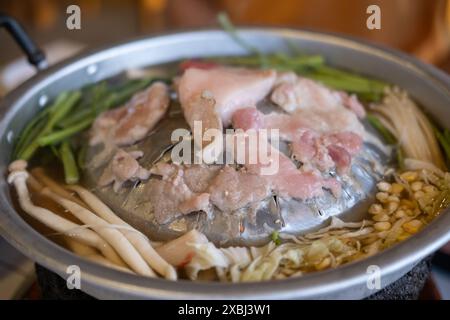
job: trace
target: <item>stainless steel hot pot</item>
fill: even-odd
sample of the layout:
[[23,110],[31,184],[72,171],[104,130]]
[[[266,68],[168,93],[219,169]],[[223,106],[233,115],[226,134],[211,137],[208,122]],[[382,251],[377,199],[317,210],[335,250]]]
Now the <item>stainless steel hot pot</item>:
[[[242,299],[317,298],[322,299],[339,298],[362,298],[374,293],[367,284],[371,274],[367,268],[372,265],[380,267],[382,288],[406,273],[419,261],[450,240],[450,209],[444,212],[421,232],[400,244],[368,259],[345,265],[334,270],[319,272],[292,279],[259,283],[235,284],[193,282],[183,280],[172,282],[123,273],[88,261],[75,255],[47,239],[32,228],[20,217],[12,205],[10,191],[4,176],[10,159],[13,140],[24,126],[46,102],[64,90],[74,89],[107,78],[130,68],[146,67],[185,58],[224,55],[241,55],[247,53],[225,33],[217,30],[206,30],[162,35],[140,39],[79,56],[43,71],[12,92],[0,102],[0,170],[3,174],[0,178],[0,233],[14,246],[30,258],[65,278],[68,265],[78,265],[81,270],[81,289],[92,296],[100,298],[129,298],[214,299],[221,298]],[[403,54],[339,36],[286,29],[255,28],[239,30],[244,39],[261,50],[268,52],[286,49],[286,40],[296,44],[305,52],[323,55],[330,64],[372,76],[403,87],[444,127],[450,128],[450,77],[432,67]]]

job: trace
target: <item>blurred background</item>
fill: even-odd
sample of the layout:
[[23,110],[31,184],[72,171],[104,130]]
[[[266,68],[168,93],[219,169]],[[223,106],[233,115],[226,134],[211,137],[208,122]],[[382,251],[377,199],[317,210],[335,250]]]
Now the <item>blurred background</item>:
[[[343,33],[364,38],[409,52],[431,63],[440,64],[447,58],[449,46],[450,8],[448,0],[310,0],[183,0],[62,0],[1,0],[0,11],[10,14],[21,21],[38,43],[43,44],[62,39],[78,42],[88,46],[102,45],[140,35],[161,31],[214,25],[217,13],[225,10],[235,24],[285,26]],[[72,4],[76,4],[81,8],[82,18],[82,30],[67,30],[65,22],[67,17],[66,8]],[[368,30],[366,26],[366,8],[374,3],[381,8],[382,30]],[[3,63],[21,54],[3,31],[0,35],[1,48],[0,61]]]
[[[259,25],[282,26],[340,33],[355,36],[401,50],[411,54],[450,73],[450,0],[244,0],[50,0],[0,0],[0,12],[8,14],[20,21],[33,38],[46,52],[50,64],[66,58],[84,49],[89,49],[153,33],[190,28],[217,26],[216,19],[217,14],[222,11],[227,12],[231,20],[238,25]],[[33,264],[0,240],[0,298],[20,297],[34,280]],[[0,97],[36,72],[26,62],[17,46],[4,30],[0,30]],[[450,276],[441,268],[436,267],[434,275],[439,293],[444,298],[450,299]],[[81,10],[81,30],[68,30],[66,26],[67,6],[77,4]],[[381,30],[369,30],[365,24],[369,15],[366,12],[368,5],[378,5],[381,10]],[[450,249],[448,245],[446,250],[450,255]]]
[[[328,32],[335,32],[355,36],[396,48],[414,55],[425,61],[450,71],[449,39],[450,21],[450,0],[282,0],[278,1],[268,0],[69,0],[0,0],[0,11],[9,14],[21,22],[31,35],[47,52],[50,64],[60,60],[77,52],[83,48],[91,48],[126,40],[135,37],[163,31],[212,26],[216,26],[217,12],[226,11],[234,24],[284,26],[311,29]],[[0,81],[0,93],[12,88],[25,78],[31,76],[34,70],[26,65],[26,61],[15,61],[21,54],[20,50],[4,31],[0,29],[0,42],[2,46],[0,53],[0,66],[3,70]],[[81,10],[81,30],[69,30],[66,26],[67,6],[77,4]],[[378,5],[381,10],[381,30],[369,30],[365,24],[368,16],[366,12],[368,5]]]

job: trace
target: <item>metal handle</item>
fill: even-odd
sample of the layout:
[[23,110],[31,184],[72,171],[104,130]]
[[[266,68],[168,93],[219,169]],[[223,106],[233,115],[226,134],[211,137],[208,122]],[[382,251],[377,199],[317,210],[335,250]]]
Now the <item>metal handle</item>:
[[20,24],[14,19],[6,14],[0,13],[0,27],[4,27],[12,36],[27,56],[29,62],[35,66],[39,70],[45,69],[48,65],[45,56],[44,52],[39,48],[29,36]]

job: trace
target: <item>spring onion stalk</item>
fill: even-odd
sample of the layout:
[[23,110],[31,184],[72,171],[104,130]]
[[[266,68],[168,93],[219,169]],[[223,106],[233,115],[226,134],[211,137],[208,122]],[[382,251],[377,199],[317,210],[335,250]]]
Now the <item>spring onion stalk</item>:
[[46,123],[45,122],[46,118],[42,117],[39,121],[37,121],[31,126],[27,127],[20,137],[15,147],[15,148],[13,156],[16,160],[18,158],[19,154],[21,154],[27,146],[31,144],[32,140],[42,131]]
[[403,151],[399,145],[398,144],[397,140],[393,135],[381,122],[376,116],[371,114],[366,114],[366,118],[371,125],[378,131],[386,142],[387,143],[391,145],[396,145],[395,152],[396,150],[396,159],[400,170],[404,170],[404,156]]
[[445,129],[444,132],[444,136],[447,142],[450,144],[450,131],[449,129]]
[[87,146],[86,144],[82,144],[77,154],[77,164],[80,169],[85,169],[86,165],[86,158],[87,150]]
[[28,146],[31,142],[42,130],[45,126],[48,114],[57,106],[59,105],[61,101],[67,97],[67,93],[61,93],[57,98],[54,104],[40,112],[37,113],[24,129],[20,135],[18,140],[15,145],[14,158],[18,158],[18,155],[23,152],[24,148]]
[[78,113],[79,116],[74,116],[75,121],[66,122],[65,126],[62,130],[58,130],[40,138],[38,142],[40,146],[45,146],[59,143],[88,128],[93,122],[98,114],[122,103],[130,99],[133,94],[149,85],[152,81],[150,78],[138,81],[130,83],[132,84],[125,85],[117,92],[112,93],[105,99],[104,103],[97,107],[98,111],[96,112],[92,112],[93,109]]
[[95,85],[90,86],[87,90],[86,96],[88,97],[87,100],[82,103],[80,107],[73,110],[70,115],[60,122],[58,127],[65,128],[74,124],[75,124],[89,115],[92,114],[99,115],[98,106],[102,104],[103,102],[111,93],[108,88],[106,83],[102,81],[102,83]]
[[[294,71],[306,77],[312,78],[332,88],[346,91],[358,94],[366,100],[379,100],[382,95],[387,84],[380,81],[369,79],[347,72],[335,69],[324,65],[325,62],[323,56],[315,55],[290,56],[279,53],[266,56],[266,63],[267,67],[281,71]],[[252,56],[242,56],[240,57],[216,57],[207,60],[225,64],[252,67],[260,67],[260,61],[258,57]]]
[[46,126],[46,131],[51,131],[72,109],[79,100],[81,97],[81,92],[79,91],[74,91],[68,93],[67,97],[59,107],[60,108],[55,108],[53,112],[50,113],[50,116]]
[[98,104],[93,103],[90,108],[84,110],[70,117],[70,122],[69,120],[63,123],[64,128],[68,129],[68,128],[80,123],[84,122],[90,119],[91,123],[94,121],[97,115],[114,107],[122,104],[129,100],[136,92],[143,89],[152,83],[155,79],[144,79],[142,80],[133,81],[124,85],[120,87],[115,91],[104,97],[103,101]]
[[62,161],[64,169],[65,178],[65,182],[68,184],[74,184],[78,182],[79,180],[79,174],[75,158],[70,145],[68,141],[66,141],[61,144],[60,151],[60,157]]
[[[300,55],[298,48],[295,48],[295,55],[291,56],[283,54],[266,55],[262,53],[257,49],[244,41],[240,36],[225,13],[218,14],[218,22],[234,41],[254,56],[245,57],[215,58],[216,61],[228,62],[232,64],[251,66],[276,69],[280,71],[294,71],[303,76],[311,78],[318,81],[331,88],[357,94],[362,99],[368,101],[379,101],[383,95],[384,89],[387,84],[350,73],[332,68],[324,65],[324,58],[319,56]],[[293,43],[288,43],[292,51]]]
[[34,154],[40,146],[38,142],[39,138],[48,134],[52,131],[56,124],[64,118],[68,114],[78,101],[81,96],[81,91],[75,91],[68,93],[63,93],[59,95],[54,104],[50,107],[48,107],[52,109],[49,113],[48,120],[45,125],[42,129],[33,139],[17,156],[17,158],[25,160],[29,160]]
[[[117,91],[113,92],[109,97],[103,106],[106,110],[110,108],[121,104],[125,102],[131,98],[133,94],[134,94],[138,91],[143,89],[150,85],[150,84],[157,79],[151,78],[145,78],[147,79],[142,79],[134,81],[131,81],[118,88],[117,87]],[[98,111],[103,112],[101,111],[106,111],[100,107],[99,107]]]
[[[311,68],[323,65],[324,61],[323,57],[319,55],[303,56],[295,56],[291,57],[284,54],[279,53],[277,54],[266,55],[267,61],[267,66],[270,68],[276,69],[280,71],[305,69],[306,68]],[[260,62],[259,57],[253,55],[251,56],[223,57],[215,57],[207,59],[207,60],[225,64],[252,67],[260,67]]]
[[434,128],[435,134],[437,139],[443,150],[448,161],[450,161],[450,139],[449,141],[446,137],[446,132],[441,132],[436,128]]
[[378,118],[375,116],[367,113],[366,118],[371,125],[381,134],[383,138],[386,142],[387,143],[392,145],[397,143],[395,138],[389,130],[385,128]]
[[229,34],[232,39],[246,50],[259,56],[261,55],[261,52],[257,49],[246,42],[239,36],[234,26],[231,22],[227,14],[223,12],[219,13],[217,18],[218,22],[223,29]]
[[399,146],[397,146],[396,151],[396,157],[397,163],[399,167],[400,170],[404,170],[405,168],[405,159],[403,151],[401,147]]
[[84,120],[94,113],[93,112],[92,109],[87,108],[79,111],[74,114],[72,114],[65,119],[61,122],[59,127],[64,128],[62,129],[72,126],[77,123]]
[[94,120],[94,118],[90,117],[79,122],[71,126],[61,130],[56,131],[40,138],[38,140],[39,145],[43,147],[43,146],[54,145],[67,140],[67,139],[84,130],[90,126]]
[[369,82],[373,89],[383,91],[388,84],[380,80],[368,79],[353,73],[341,70],[324,65],[321,66],[317,66],[315,70],[318,74],[325,75],[333,76],[337,78],[342,78],[348,81],[363,83]]

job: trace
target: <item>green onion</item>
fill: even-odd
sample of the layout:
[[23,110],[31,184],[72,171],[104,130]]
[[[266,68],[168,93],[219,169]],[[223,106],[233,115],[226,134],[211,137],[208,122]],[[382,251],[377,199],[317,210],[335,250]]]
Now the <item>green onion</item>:
[[66,116],[78,101],[81,96],[81,91],[73,91],[75,92],[64,93],[60,94],[53,105],[49,107],[50,109],[49,113],[48,120],[45,125],[40,131],[31,141],[27,146],[26,145],[16,157],[20,159],[29,160],[34,154],[40,146],[38,142],[39,138],[52,132],[55,125]]
[[404,158],[403,151],[400,146],[397,146],[396,150],[397,162],[400,170],[404,170]]
[[87,148],[88,150],[87,145],[85,142],[80,148],[77,154],[77,164],[80,169],[84,169],[86,166],[85,160],[86,161]]
[[85,96],[87,96],[87,101],[84,101],[79,108],[75,108],[66,118],[59,123],[59,128],[65,128],[71,126],[84,119],[86,116],[94,114],[97,115],[100,113],[97,109],[103,102],[111,93],[108,88],[106,82],[102,82],[102,83],[95,85],[90,86]]
[[13,156],[16,159],[32,141],[43,129],[46,123],[46,117],[39,117],[40,114],[45,113],[42,112],[34,119],[29,124],[24,130],[16,144]]
[[448,143],[450,144],[450,131],[449,129],[445,129],[444,132],[444,136]]
[[49,134],[38,139],[38,144],[41,146],[45,146],[57,144],[65,140],[82,131],[90,126],[94,120],[94,118],[87,118],[75,124],[74,125],[58,131],[55,131]]
[[60,127],[62,128],[66,128],[76,124],[88,118],[93,114],[93,110],[91,109],[85,108],[87,109],[83,109],[76,113],[70,115],[60,123]]
[[77,165],[72,150],[68,141],[66,141],[61,144],[60,152],[60,157],[63,164],[65,177],[65,182],[68,184],[74,184],[78,182],[79,180],[79,175]]
[[217,18],[219,23],[224,30],[235,42],[248,51],[258,56],[261,67],[266,67],[267,62],[265,56],[258,49],[244,41],[238,34],[235,28],[231,22],[227,14],[223,12],[219,13]]
[[46,130],[51,131],[55,126],[57,124],[68,114],[78,101],[81,97],[81,92],[79,91],[72,91],[74,92],[69,92],[66,99],[61,103],[59,107],[54,109],[50,114],[49,119],[46,126]]
[[324,58],[316,55],[314,56],[303,55],[299,53],[299,49],[290,42],[287,42],[291,52],[294,52],[294,56],[279,53],[270,55],[265,55],[242,39],[225,13],[218,14],[219,23],[235,42],[255,56],[222,58],[214,58],[215,61],[241,65],[276,69],[280,71],[294,71],[303,76],[311,78],[322,83],[331,88],[357,94],[360,99],[367,101],[379,101],[384,93],[384,88],[388,85],[381,81],[370,79],[351,73],[329,67],[324,64]]
[[366,118],[371,125],[381,134],[386,143],[393,145],[397,143],[396,139],[395,138],[389,130],[384,127],[384,126],[376,116],[367,113]]
[[397,140],[394,136],[381,122],[376,116],[371,114],[366,114],[366,118],[371,125],[378,131],[386,142],[387,143],[391,145],[396,145],[396,159],[400,170],[404,170],[404,156],[403,151],[400,145],[399,146]]
[[446,139],[446,133],[445,131],[441,133],[435,126],[434,129],[436,137],[444,152],[448,161],[450,161],[450,141]]

